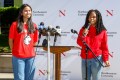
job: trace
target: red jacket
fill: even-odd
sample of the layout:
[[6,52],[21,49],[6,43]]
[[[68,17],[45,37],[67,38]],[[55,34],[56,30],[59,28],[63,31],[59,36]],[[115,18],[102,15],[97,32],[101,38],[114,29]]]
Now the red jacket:
[[[77,44],[82,47],[81,54],[80,56],[84,59],[86,59],[86,49],[85,51],[86,48],[82,41],[83,40],[84,40],[95,54],[97,56],[102,55],[103,59],[103,61],[107,61],[109,56],[107,55],[109,54],[107,40],[107,34],[106,30],[104,30],[98,35],[96,35],[96,30],[94,26],[90,26],[89,31],[86,37],[83,37],[83,30],[85,29],[81,28],[77,39]],[[94,56],[91,51],[88,51],[88,59],[90,59],[94,58]]]

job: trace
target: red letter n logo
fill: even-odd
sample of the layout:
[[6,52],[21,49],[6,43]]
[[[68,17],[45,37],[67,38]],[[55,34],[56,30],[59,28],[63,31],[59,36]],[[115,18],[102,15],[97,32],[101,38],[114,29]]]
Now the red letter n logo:
[[39,70],[39,76],[44,75],[48,74],[47,73],[47,70]]
[[107,16],[113,16],[113,10],[109,11],[110,10],[106,10],[107,14]]
[[60,16],[65,16],[65,10],[61,11],[63,10],[59,10],[59,16],[62,17]]

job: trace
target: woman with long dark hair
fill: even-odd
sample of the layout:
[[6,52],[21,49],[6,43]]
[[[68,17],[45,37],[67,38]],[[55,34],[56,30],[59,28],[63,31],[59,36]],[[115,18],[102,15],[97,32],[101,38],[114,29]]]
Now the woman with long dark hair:
[[38,39],[38,31],[36,30],[37,26],[34,22],[33,24],[32,17],[32,10],[31,6],[27,4],[23,4],[20,8],[18,18],[18,20],[12,23],[11,27],[10,25],[9,36],[9,45],[12,51],[12,60],[13,68],[14,76],[14,80],[33,80],[35,69],[34,62],[35,54],[36,56],[34,49],[34,45],[37,43]]
[[[81,54],[82,61],[81,66],[82,64],[82,80],[91,80],[91,76],[92,78],[92,80],[97,80],[99,79],[102,65],[98,62],[101,61],[101,63],[104,62],[106,67],[109,67],[110,66],[109,59],[109,53],[107,41],[107,31],[103,23],[101,13],[97,10],[95,10],[91,9],[93,10],[89,10],[86,17],[85,23],[81,29],[80,28],[79,34],[77,40],[77,44],[82,47]],[[86,50],[86,48],[87,48],[83,42],[84,41],[85,41],[91,49],[93,52],[93,54],[90,50]],[[99,61],[97,61],[96,58],[97,57]],[[94,55],[95,53],[95,57]],[[87,63],[87,67],[86,65]]]

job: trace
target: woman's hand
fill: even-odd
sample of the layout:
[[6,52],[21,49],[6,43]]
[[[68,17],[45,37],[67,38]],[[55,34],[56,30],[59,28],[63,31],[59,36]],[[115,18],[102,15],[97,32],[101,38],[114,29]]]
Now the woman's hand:
[[109,67],[110,66],[110,62],[108,61],[105,62],[105,67]]
[[83,32],[83,36],[87,36],[87,35],[89,31],[88,29],[84,29]]

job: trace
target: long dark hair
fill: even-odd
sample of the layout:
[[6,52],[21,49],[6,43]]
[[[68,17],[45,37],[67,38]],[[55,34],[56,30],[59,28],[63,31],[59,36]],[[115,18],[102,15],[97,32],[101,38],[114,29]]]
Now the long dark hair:
[[[26,7],[30,7],[31,11],[32,11],[32,10],[31,6],[27,4],[23,4],[19,9],[18,22],[17,29],[18,33],[22,32],[23,30],[23,23],[24,23],[23,19],[23,15],[21,15],[23,11],[24,8]],[[27,22],[28,28],[28,33],[30,33],[34,32],[34,28],[32,20],[32,18],[30,17]]]
[[89,20],[88,19],[91,13],[94,12],[96,13],[97,22],[96,23],[96,34],[98,35],[102,30],[106,30],[105,26],[104,26],[101,14],[98,10],[95,9],[95,10],[92,9],[88,11],[86,18],[85,23],[83,27],[86,28],[87,28],[89,24]]

